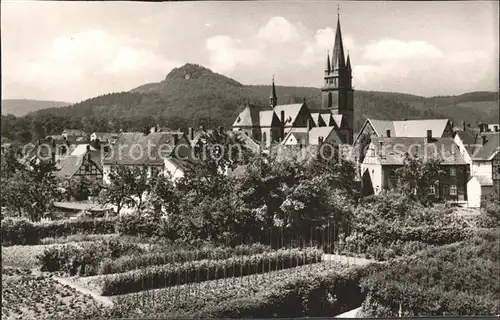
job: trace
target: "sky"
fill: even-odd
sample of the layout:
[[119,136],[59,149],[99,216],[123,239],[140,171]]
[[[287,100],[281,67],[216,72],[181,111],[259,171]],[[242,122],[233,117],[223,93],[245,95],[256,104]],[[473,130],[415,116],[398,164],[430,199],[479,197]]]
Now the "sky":
[[339,6],[341,26],[346,53],[351,55],[354,89],[411,93],[424,96],[451,95],[474,91],[497,91],[499,63],[499,6],[496,1],[396,2],[363,1],[357,2],[316,1],[182,2],[147,3],[135,2],[63,2],[1,1],[2,99],[17,98],[77,102],[105,93],[127,91],[146,83],[162,81],[171,69],[189,63],[200,64],[245,84],[270,84],[273,74],[277,85],[321,87],[327,51],[332,51]]

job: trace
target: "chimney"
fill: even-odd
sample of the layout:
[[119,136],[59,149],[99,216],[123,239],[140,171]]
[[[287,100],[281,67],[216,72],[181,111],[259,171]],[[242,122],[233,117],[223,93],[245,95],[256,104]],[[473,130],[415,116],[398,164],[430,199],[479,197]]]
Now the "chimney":
[[188,129],[188,136],[190,141],[194,140],[194,134],[193,129],[194,128],[190,127]]
[[155,132],[160,132],[160,127],[158,123],[156,126],[156,128]]
[[174,138],[174,146],[176,146],[178,142],[179,138],[177,133],[175,133],[173,134]]
[[221,126],[219,126],[218,130],[219,128],[219,134],[222,135],[224,131],[223,127]]
[[432,139],[432,130],[427,130],[427,141],[431,141]]
[[389,129],[386,130],[386,135],[387,137],[391,137],[391,130]]
[[462,121],[462,125],[464,133],[466,130],[467,126],[465,121]]
[[146,127],[144,127],[144,132],[143,130],[144,135],[148,135],[150,132],[150,127],[149,129],[146,125]]
[[500,130],[499,126],[497,125],[494,126],[494,131],[497,132],[499,132]]
[[479,127],[480,133],[484,132],[484,127],[483,123],[479,123]]
[[482,135],[482,145],[485,145],[487,141],[487,137],[484,135]]
[[87,145],[86,147],[86,151],[87,153],[90,152],[90,145]]

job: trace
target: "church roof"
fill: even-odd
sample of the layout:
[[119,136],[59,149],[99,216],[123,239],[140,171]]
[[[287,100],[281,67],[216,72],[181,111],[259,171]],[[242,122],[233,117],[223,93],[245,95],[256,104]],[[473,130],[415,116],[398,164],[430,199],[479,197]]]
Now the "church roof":
[[279,120],[276,115],[276,113],[272,110],[266,110],[264,111],[260,111],[259,116],[259,123],[260,127],[271,127],[273,124],[273,119],[275,123],[276,125],[277,123],[276,122],[277,120],[279,125]]
[[323,120],[327,127],[328,126],[333,126],[334,119],[333,118],[331,114],[332,113],[322,113],[321,116]]
[[336,125],[340,128],[342,123],[343,115],[339,114],[335,115],[332,115],[332,116],[334,120]]
[[306,105],[303,103],[299,103],[301,104],[295,104],[277,105],[274,109],[274,110],[278,116],[279,117],[281,117],[281,111],[285,111],[285,126],[292,126],[292,125],[296,120],[302,108],[302,107]]
[[245,104],[245,108],[241,111],[233,124],[233,127],[258,127],[260,122],[260,114],[259,116],[260,111],[271,110],[269,106],[266,107],[262,106],[249,104]]
[[345,61],[344,50],[341,32],[340,21],[338,18],[334,46],[332,54],[332,58],[331,69],[333,70],[337,70],[341,68],[345,67]]
[[309,132],[309,144],[313,145],[317,145],[319,144],[318,139],[319,137],[323,137],[323,140],[327,140],[326,139],[331,133],[335,128],[336,127],[331,126],[329,127],[313,127]]

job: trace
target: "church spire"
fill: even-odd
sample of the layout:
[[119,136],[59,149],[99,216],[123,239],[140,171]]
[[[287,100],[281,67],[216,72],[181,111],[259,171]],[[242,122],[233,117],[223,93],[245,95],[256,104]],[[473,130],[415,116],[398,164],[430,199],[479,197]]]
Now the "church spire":
[[274,80],[274,76],[273,74],[272,81],[272,86],[271,93],[269,99],[270,106],[273,108],[277,105],[277,100],[278,102],[276,91]]
[[328,50],[327,52],[327,58],[325,68],[325,73],[329,73],[331,71],[330,58]]
[[338,12],[338,17],[337,26],[334,45],[332,56],[332,60],[331,67],[332,70],[337,70],[342,68],[345,67],[345,60],[343,44],[341,32],[339,13]]
[[348,54],[346,64],[347,69],[350,71],[352,70],[350,60],[350,56],[348,52]]

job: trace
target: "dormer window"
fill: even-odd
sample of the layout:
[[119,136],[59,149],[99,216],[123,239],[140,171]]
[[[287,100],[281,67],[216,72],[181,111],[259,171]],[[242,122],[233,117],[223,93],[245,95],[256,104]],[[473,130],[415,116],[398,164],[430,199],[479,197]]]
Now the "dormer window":
[[240,119],[242,118],[238,117],[236,122],[238,123],[242,120]]

